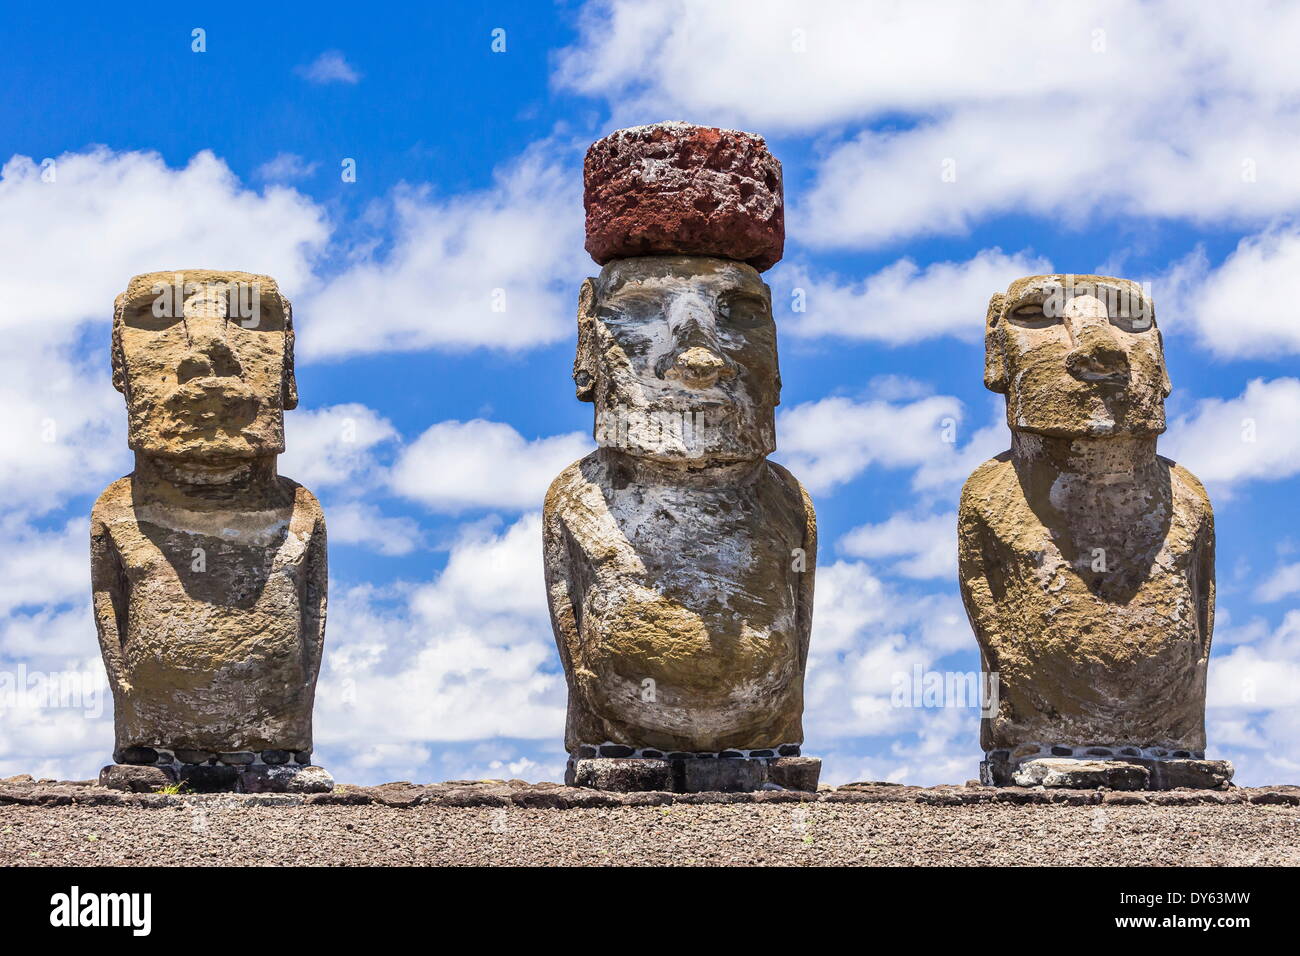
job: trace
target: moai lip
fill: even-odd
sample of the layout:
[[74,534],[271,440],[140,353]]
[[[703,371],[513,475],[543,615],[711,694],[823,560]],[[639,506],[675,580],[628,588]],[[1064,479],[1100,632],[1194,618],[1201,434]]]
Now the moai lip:
[[[597,451],[566,469],[552,484],[544,508],[545,567],[552,621],[570,692],[566,746],[575,759],[571,774],[586,785],[613,789],[686,788],[753,789],[782,779],[816,780],[806,767],[770,769],[802,744],[803,676],[811,624],[817,529],[811,501],[794,477],[765,457],[775,449],[775,420],[780,384],[771,296],[758,271],[780,256],[772,241],[780,203],[779,167],[757,137],[665,124],[617,133],[591,148],[587,166],[588,247],[605,267],[580,290],[574,379],[579,399],[594,403]],[[723,155],[751,170],[775,170],[767,198],[748,190],[724,211],[745,219],[745,228],[729,229],[694,207],[690,190],[672,193],[659,169],[713,183]],[[763,235],[765,245],[741,250],[732,239]],[[726,767],[685,769],[705,756]],[[619,207],[605,204],[617,192]]]
[[113,381],[126,400],[135,471],[107,487],[92,509],[92,583],[99,640],[114,698],[117,763],[164,766],[173,777],[201,776],[203,787],[221,789],[266,754],[310,752],[313,697],[323,644],[327,582],[325,525],[319,504],[308,490],[276,472],[276,457],[284,448],[283,412],[296,406],[291,306],[271,277],[239,272],[182,270],[136,276],[117,299],[113,327]]
[[[1194,779],[1213,787],[1231,777],[1230,765],[1203,760],[1205,691],[1214,609],[1214,531],[1211,505],[1200,482],[1180,465],[1156,454],[1157,436],[1165,429],[1164,400],[1171,388],[1151,301],[1137,283],[1110,277],[1055,275],[1022,278],[991,300],[986,317],[986,386],[1005,395],[1013,447],[977,468],[963,489],[959,514],[959,573],[963,599],[988,673],[996,674],[997,702],[982,722],[983,778],[993,784],[1068,786],[1083,780],[1119,788],[1159,788]],[[1151,765],[1164,760],[1206,763],[1202,768]]]

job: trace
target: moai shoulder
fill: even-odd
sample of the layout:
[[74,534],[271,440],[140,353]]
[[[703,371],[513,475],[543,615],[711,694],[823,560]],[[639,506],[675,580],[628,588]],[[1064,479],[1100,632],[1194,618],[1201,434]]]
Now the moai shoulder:
[[1202,484],[1183,467],[1155,453],[1157,437],[1165,429],[1164,400],[1171,389],[1152,303],[1136,283],[1107,277],[1054,275],[1022,278],[991,300],[986,321],[986,386],[1005,395],[1013,448],[978,467],[963,487],[959,512],[959,575],[963,599],[981,650],[984,669],[996,677],[997,699],[982,723],[983,773],[988,782],[1161,787],[1183,785],[1217,786],[1232,775],[1230,765],[1204,759],[1205,684],[1213,625],[1214,591],[1213,512]]
[[597,451],[565,469],[549,488],[544,509],[544,556],[552,622],[570,690],[566,742],[575,782],[613,789],[752,789],[778,777],[798,788],[815,787],[817,761],[797,758],[802,744],[803,674],[809,648],[817,530],[811,501],[791,473],[766,458],[775,448],[775,413],[780,385],[770,291],[758,273],[779,259],[783,235],[779,166],[757,136],[680,124],[658,124],[618,132],[591,146],[586,161],[587,249],[605,267],[580,290],[574,379],[578,398],[594,404]]
[[297,403],[291,307],[271,278],[247,273],[190,270],[136,276],[116,301],[112,345],[114,382],[126,400],[135,471],[111,484],[96,501],[91,518],[92,589],[99,640],[115,704],[115,763],[100,776],[105,785],[129,788],[179,779],[193,789],[328,789],[332,784],[322,769],[310,766],[312,704],[323,648],[328,574],[325,523],[319,503],[309,490],[276,472],[276,458],[284,448],[283,412]]

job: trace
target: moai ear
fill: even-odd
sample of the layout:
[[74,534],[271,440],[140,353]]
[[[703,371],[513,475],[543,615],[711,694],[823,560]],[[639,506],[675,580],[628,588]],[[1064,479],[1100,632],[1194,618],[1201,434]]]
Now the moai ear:
[[595,280],[587,277],[580,290],[577,315],[578,327],[578,344],[573,369],[573,378],[576,388],[576,397],[581,401],[594,402],[597,367],[596,344],[596,319],[593,309],[595,293]]
[[999,292],[991,297],[986,315],[984,384],[989,390],[1004,394],[1009,388],[1009,381],[1003,342],[1003,331],[1001,327],[1001,318],[1005,303],[1005,295]]
[[285,338],[284,357],[282,369],[282,409],[291,410],[297,407],[298,401],[294,357],[295,336],[292,318],[292,307],[290,302],[281,296],[281,301],[284,311],[284,334]]
[[111,345],[110,349],[111,359],[112,381],[114,388],[124,395],[126,391],[125,358],[121,338],[121,334],[124,312],[124,295],[119,295],[115,302],[114,315],[111,333]]

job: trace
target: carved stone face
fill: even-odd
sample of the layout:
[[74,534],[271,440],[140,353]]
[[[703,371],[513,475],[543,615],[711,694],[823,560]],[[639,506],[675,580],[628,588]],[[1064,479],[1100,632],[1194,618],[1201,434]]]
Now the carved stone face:
[[752,266],[727,259],[692,256],[648,256],[610,261],[597,279],[584,282],[579,309],[579,347],[574,372],[579,398],[596,403],[596,441],[603,447],[617,448],[636,456],[668,462],[716,462],[754,460],[775,450],[774,410],[779,401],[780,385],[770,291]]
[[1093,276],[1050,275],[1022,278],[1012,283],[1006,293],[992,296],[987,317],[985,386],[1007,395],[1007,418],[1010,429],[1060,437],[1099,437],[1111,435],[1154,435],[1165,431],[1164,399],[1171,389],[1164,360],[1161,335],[1155,325],[1153,305],[1140,287],[1130,280]]
[[167,458],[220,462],[278,454],[284,450],[283,411],[296,405],[291,309],[271,278],[244,273],[193,270],[137,275],[116,302],[113,337],[114,384],[126,397],[129,420],[129,446],[136,451]]

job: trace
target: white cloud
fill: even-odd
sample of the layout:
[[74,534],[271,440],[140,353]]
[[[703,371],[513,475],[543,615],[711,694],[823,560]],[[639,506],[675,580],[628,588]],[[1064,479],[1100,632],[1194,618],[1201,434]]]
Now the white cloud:
[[1300,770],[1300,763],[1293,757],[1295,736],[1300,720],[1300,610],[1290,610],[1273,632],[1248,644],[1234,646],[1229,654],[1215,654],[1210,662],[1207,698],[1209,729],[1209,750],[1232,759],[1237,767],[1237,782],[1242,785],[1273,783]]
[[346,403],[315,409],[299,409],[286,413],[286,450],[280,458],[279,472],[312,490],[343,485],[363,489],[377,482],[381,468],[375,456],[377,448],[395,441],[399,436],[391,423],[375,411],[360,403]]
[[1300,594],[1300,562],[1278,566],[1271,575],[1256,589],[1255,596],[1257,600],[1265,602],[1273,602],[1294,594]]
[[110,320],[114,299],[132,275],[149,271],[201,267],[271,274],[290,296],[310,278],[312,261],[330,234],[322,209],[292,189],[272,185],[260,193],[243,188],[224,162],[206,150],[195,155],[185,167],[172,169],[154,152],[118,152],[99,148],[83,153],[66,153],[56,158],[56,181],[43,182],[40,166],[28,157],[13,156],[0,171],[0,276],[0,328],[37,324],[53,331],[89,319]]
[[1012,280],[1026,275],[1051,273],[1051,262],[1023,251],[1010,256],[995,248],[985,250],[965,262],[934,262],[923,268],[906,257],[859,281],[845,282],[834,276],[819,276],[803,265],[781,264],[769,279],[776,303],[793,302],[793,290],[802,288],[805,311],[783,318],[782,331],[800,338],[832,336],[848,339],[881,341],[893,345],[905,345],[948,333],[970,341],[983,337],[984,307],[992,293],[1003,291]]
[[1226,400],[1213,398],[1200,401],[1192,412],[1171,422],[1168,434],[1161,441],[1161,452],[1182,464],[1209,486],[1212,492],[1230,493],[1234,485],[1250,480],[1282,480],[1300,472],[1300,429],[1295,425],[1300,419],[1300,378],[1280,378],[1271,380],[1255,379],[1250,381],[1241,396]]
[[410,518],[385,516],[373,505],[358,501],[325,505],[329,545],[348,544],[357,545],[387,556],[407,555],[421,545],[422,534],[418,524]]
[[395,492],[438,511],[453,513],[472,508],[529,509],[539,507],[550,482],[566,467],[595,447],[589,437],[577,432],[527,441],[508,424],[477,419],[466,422],[448,421],[435,424],[403,450],[392,470],[391,484]]
[[440,348],[453,351],[480,347],[515,350],[551,343],[574,334],[577,292],[581,278],[592,270],[583,250],[580,177],[544,157],[539,147],[499,172],[493,188],[439,200],[425,188],[401,187],[391,199],[393,246],[381,259],[365,252],[303,304],[311,319],[299,340],[306,356],[335,358],[353,354]]
[[319,84],[340,83],[354,85],[360,81],[362,75],[349,64],[343,54],[336,50],[328,50],[321,53],[312,63],[297,68],[296,72],[311,82]]
[[950,396],[932,396],[897,405],[875,399],[861,402],[836,396],[794,406],[779,415],[780,459],[815,494],[832,490],[835,486],[852,480],[868,467],[917,468],[932,460],[953,458],[955,446],[945,439],[949,429],[954,433],[964,414],[960,400]]
[[[968,675],[979,667],[975,641],[957,598],[950,594],[926,595],[896,589],[880,581],[863,562],[836,561],[818,567],[817,596],[805,694],[805,729],[808,751],[827,758],[827,781],[871,778],[899,780],[926,785],[970,778],[980,758],[977,735],[979,710],[958,699],[927,702],[911,700],[914,677],[944,667],[944,673]],[[859,755],[863,738],[896,737],[891,755],[864,762]],[[942,664],[953,652],[967,652],[958,659]]]
[[346,591],[331,602],[331,618],[317,707],[317,739],[320,749],[357,755],[376,747],[421,746],[429,741],[462,741],[496,737],[551,740],[562,750],[565,689],[549,625],[542,574],[540,515],[533,511],[498,533],[476,524],[466,529],[449,556],[447,565],[434,581],[403,591],[394,608],[369,587]]
[[1296,275],[1300,275],[1300,225],[1275,226],[1258,234],[1245,237],[1219,267],[1208,270],[1203,251],[1197,250],[1174,268],[1184,270],[1177,302],[1194,326],[1200,341],[1217,355],[1229,358],[1270,358],[1300,352],[1300,301],[1297,297]]
[[956,579],[956,538],[957,516],[951,513],[917,517],[897,513],[882,523],[862,525],[848,532],[838,541],[838,551],[850,556],[869,559],[902,558],[891,566],[894,571],[906,577],[918,579],[937,578]]
[[316,161],[309,162],[299,155],[291,152],[281,152],[257,168],[254,175],[259,179],[270,182],[285,182],[306,178],[314,174],[319,165]]
[[1300,182],[1289,172],[1300,163],[1300,130],[1293,93],[1300,75],[1286,37],[1300,30],[1300,10],[1257,4],[1230,21],[1202,16],[1174,1],[1038,5],[1017,0],[974,5],[956,2],[887,7],[841,0],[804,7],[771,0],[741,4],[613,0],[588,7],[579,41],[558,58],[555,80],[562,87],[611,100],[616,125],[670,116],[751,129],[768,135],[825,130],[837,138],[848,125],[851,139],[824,144],[820,169],[808,194],[791,198],[791,234],[809,245],[872,246],[910,235],[963,233],[984,216],[1031,213],[1074,228],[1093,218],[1121,221],[1144,215],[1230,222],[1263,221],[1300,205]]

